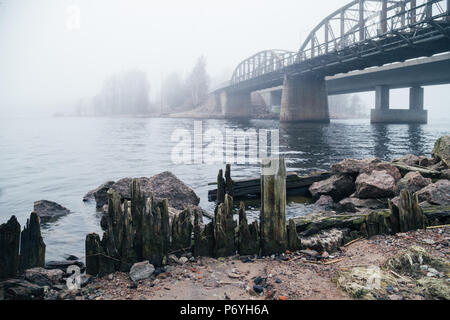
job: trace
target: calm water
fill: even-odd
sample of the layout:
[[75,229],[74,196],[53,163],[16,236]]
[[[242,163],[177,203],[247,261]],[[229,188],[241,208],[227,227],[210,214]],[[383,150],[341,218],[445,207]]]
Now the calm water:
[[[84,236],[91,231],[100,233],[99,216],[95,209],[95,203],[83,203],[82,198],[85,193],[108,180],[115,180],[129,176],[134,177],[149,176],[169,170],[194,189],[201,199],[201,207],[213,212],[213,205],[207,202],[208,183],[215,181],[218,170],[225,165],[174,165],[171,160],[171,151],[176,142],[170,141],[174,129],[186,129],[193,132],[194,120],[166,119],[104,118],[13,118],[0,120],[0,223],[6,222],[11,215],[16,215],[23,226],[33,207],[34,201],[44,199],[55,201],[71,209],[73,213],[43,227],[44,240],[47,245],[47,259],[60,259],[64,252],[84,256]],[[387,160],[408,153],[429,155],[436,138],[449,133],[450,121],[433,121],[428,125],[370,125],[368,120],[346,120],[334,121],[328,125],[306,124],[280,124],[276,121],[257,120],[245,121],[203,120],[203,130],[218,128],[252,129],[280,129],[280,152],[287,160],[289,170],[296,170],[304,173],[319,169],[328,169],[330,164],[348,157],[359,158],[374,156]],[[232,174],[234,179],[259,176],[259,167],[255,165],[233,166]],[[299,215],[305,212],[305,205],[291,204],[288,209],[289,216]]]

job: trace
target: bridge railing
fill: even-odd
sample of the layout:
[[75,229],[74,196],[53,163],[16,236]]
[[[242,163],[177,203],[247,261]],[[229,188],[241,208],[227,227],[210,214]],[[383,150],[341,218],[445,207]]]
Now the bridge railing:
[[[382,9],[361,11],[365,2],[372,2],[368,0],[361,0],[358,8],[358,1],[354,1],[343,8],[338,19],[341,24],[339,37],[335,37],[328,24],[335,13],[328,17],[325,24],[326,40],[320,43],[314,34],[319,29],[316,27],[305,43],[311,43],[311,47],[307,48],[304,44],[299,52],[291,52],[280,50],[269,50],[261,52],[243,61],[236,69],[229,84],[222,84],[222,88],[239,84],[239,83],[276,72],[283,72],[287,67],[333,53],[341,60],[361,54],[370,54],[374,52],[380,52],[380,48],[390,45],[389,39],[394,39],[393,43],[401,43],[393,37],[407,39],[412,33],[418,39],[417,33],[426,28],[437,24],[441,21],[450,22],[449,7],[450,0],[422,0],[388,1],[372,0],[382,6]],[[347,11],[356,11],[356,19],[349,16],[345,18],[352,21],[350,28],[342,27],[346,10]],[[417,5],[419,1],[423,2]],[[319,26],[323,26],[322,22]]]
[[[342,37],[337,37],[329,41],[318,44],[299,53],[299,60],[304,61],[316,57],[341,50],[362,42],[368,42],[380,39],[399,32],[415,32],[432,21],[447,20],[448,16],[447,0],[430,0],[411,8],[403,10],[384,19],[379,20],[361,28],[355,29],[347,33]],[[361,29],[364,35],[361,39]]]

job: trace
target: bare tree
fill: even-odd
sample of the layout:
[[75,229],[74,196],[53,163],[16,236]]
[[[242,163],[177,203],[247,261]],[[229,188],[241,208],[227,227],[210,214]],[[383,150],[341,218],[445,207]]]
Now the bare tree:
[[187,86],[189,90],[191,98],[191,102],[193,107],[199,106],[201,104],[206,100],[209,88],[210,80],[206,70],[206,59],[204,56],[200,56],[197,61],[192,71],[187,80]]

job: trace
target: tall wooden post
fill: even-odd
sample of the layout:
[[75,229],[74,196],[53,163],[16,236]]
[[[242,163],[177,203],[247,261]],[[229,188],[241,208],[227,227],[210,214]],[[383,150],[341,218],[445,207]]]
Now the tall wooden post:
[[286,168],[284,159],[266,159],[262,161],[261,184],[261,210],[260,214],[261,232],[261,249],[262,255],[269,255],[277,253],[283,253],[286,249],[287,242],[286,225]]

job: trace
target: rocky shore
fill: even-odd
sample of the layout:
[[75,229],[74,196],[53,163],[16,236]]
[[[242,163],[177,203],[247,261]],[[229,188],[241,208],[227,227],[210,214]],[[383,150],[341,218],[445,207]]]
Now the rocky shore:
[[[450,207],[450,136],[445,136],[436,141],[431,157],[410,155],[388,162],[377,159],[347,159],[332,165],[329,172],[295,178],[287,174],[282,159],[277,173],[261,177],[261,219],[250,224],[247,220],[244,205],[233,202],[237,184],[232,178],[230,165],[218,174],[215,200],[217,204],[211,223],[204,224],[202,217],[205,213],[198,207],[199,199],[191,189],[169,172],[148,178],[125,178],[116,182],[107,182],[84,196],[84,201],[95,199],[98,208],[104,212],[102,220],[103,235],[89,234],[86,238],[86,271],[83,262],[76,259],[43,264],[45,245],[40,237],[40,211],[44,220],[51,216],[52,207],[59,214],[64,208],[48,202],[38,202],[22,234],[22,243],[29,243],[19,252],[20,227],[14,217],[0,227],[0,278],[12,278],[0,282],[0,299],[313,299],[449,299],[450,269],[448,258]],[[315,213],[286,221],[285,209],[287,184],[293,182],[315,201]],[[74,265],[79,274],[72,274]]]

